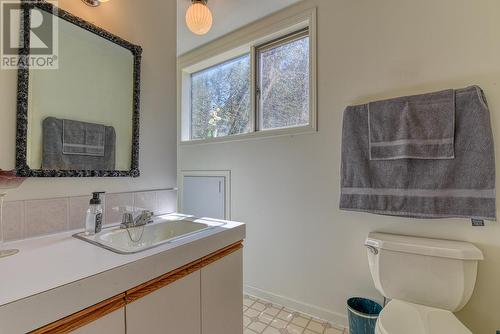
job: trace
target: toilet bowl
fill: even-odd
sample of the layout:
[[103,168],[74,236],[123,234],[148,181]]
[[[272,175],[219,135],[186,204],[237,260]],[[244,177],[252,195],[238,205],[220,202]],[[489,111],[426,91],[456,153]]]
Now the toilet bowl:
[[455,316],[452,312],[444,310],[396,300],[391,300],[381,313],[377,322],[376,329],[376,334],[468,334],[472,334]]
[[380,314],[376,327],[376,334],[469,334],[473,333],[461,323],[453,313],[463,308],[469,300],[474,289],[477,273],[478,261],[483,259],[482,252],[475,246],[466,242],[425,238],[378,233],[371,233],[365,243],[368,250],[368,256],[371,274],[377,289],[381,294],[391,300]]

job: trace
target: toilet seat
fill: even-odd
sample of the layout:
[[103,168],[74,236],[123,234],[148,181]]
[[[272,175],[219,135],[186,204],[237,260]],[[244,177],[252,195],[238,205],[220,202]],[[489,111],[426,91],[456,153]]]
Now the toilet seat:
[[392,300],[382,311],[377,322],[377,334],[468,334],[472,334],[455,316],[454,314],[446,310],[429,307],[396,300]]

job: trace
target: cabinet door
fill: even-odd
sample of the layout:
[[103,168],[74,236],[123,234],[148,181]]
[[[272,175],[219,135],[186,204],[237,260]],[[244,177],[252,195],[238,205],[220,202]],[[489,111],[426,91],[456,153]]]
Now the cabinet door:
[[102,333],[111,334],[126,334],[125,325],[125,309],[121,308],[95,321],[72,332],[72,334],[104,334]]
[[201,270],[201,290],[202,334],[243,334],[243,314],[242,310],[243,304],[242,249],[215,262]]
[[131,303],[126,306],[126,314],[127,334],[200,334],[200,272],[198,271],[189,275],[146,296]]
[[196,216],[197,217],[207,217],[217,219],[226,219],[225,214],[225,177],[199,176],[184,176],[183,180],[182,199],[182,209],[183,213]]

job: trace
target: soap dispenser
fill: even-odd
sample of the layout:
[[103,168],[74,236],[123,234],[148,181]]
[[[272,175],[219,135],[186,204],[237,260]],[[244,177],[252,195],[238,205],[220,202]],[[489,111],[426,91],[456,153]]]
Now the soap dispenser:
[[93,235],[100,232],[102,230],[103,218],[103,212],[101,196],[105,192],[94,192],[91,201],[90,199],[90,204],[86,214],[85,229],[85,235]]

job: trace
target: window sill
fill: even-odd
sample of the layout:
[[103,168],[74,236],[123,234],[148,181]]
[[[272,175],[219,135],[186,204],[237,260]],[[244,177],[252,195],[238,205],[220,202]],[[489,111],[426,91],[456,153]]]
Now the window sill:
[[278,129],[260,131],[222,137],[194,140],[181,140],[179,145],[183,146],[198,145],[222,143],[237,141],[242,141],[262,139],[276,137],[290,136],[297,135],[309,134],[313,134],[317,133],[316,127],[312,126],[303,126],[301,127],[294,127]]

